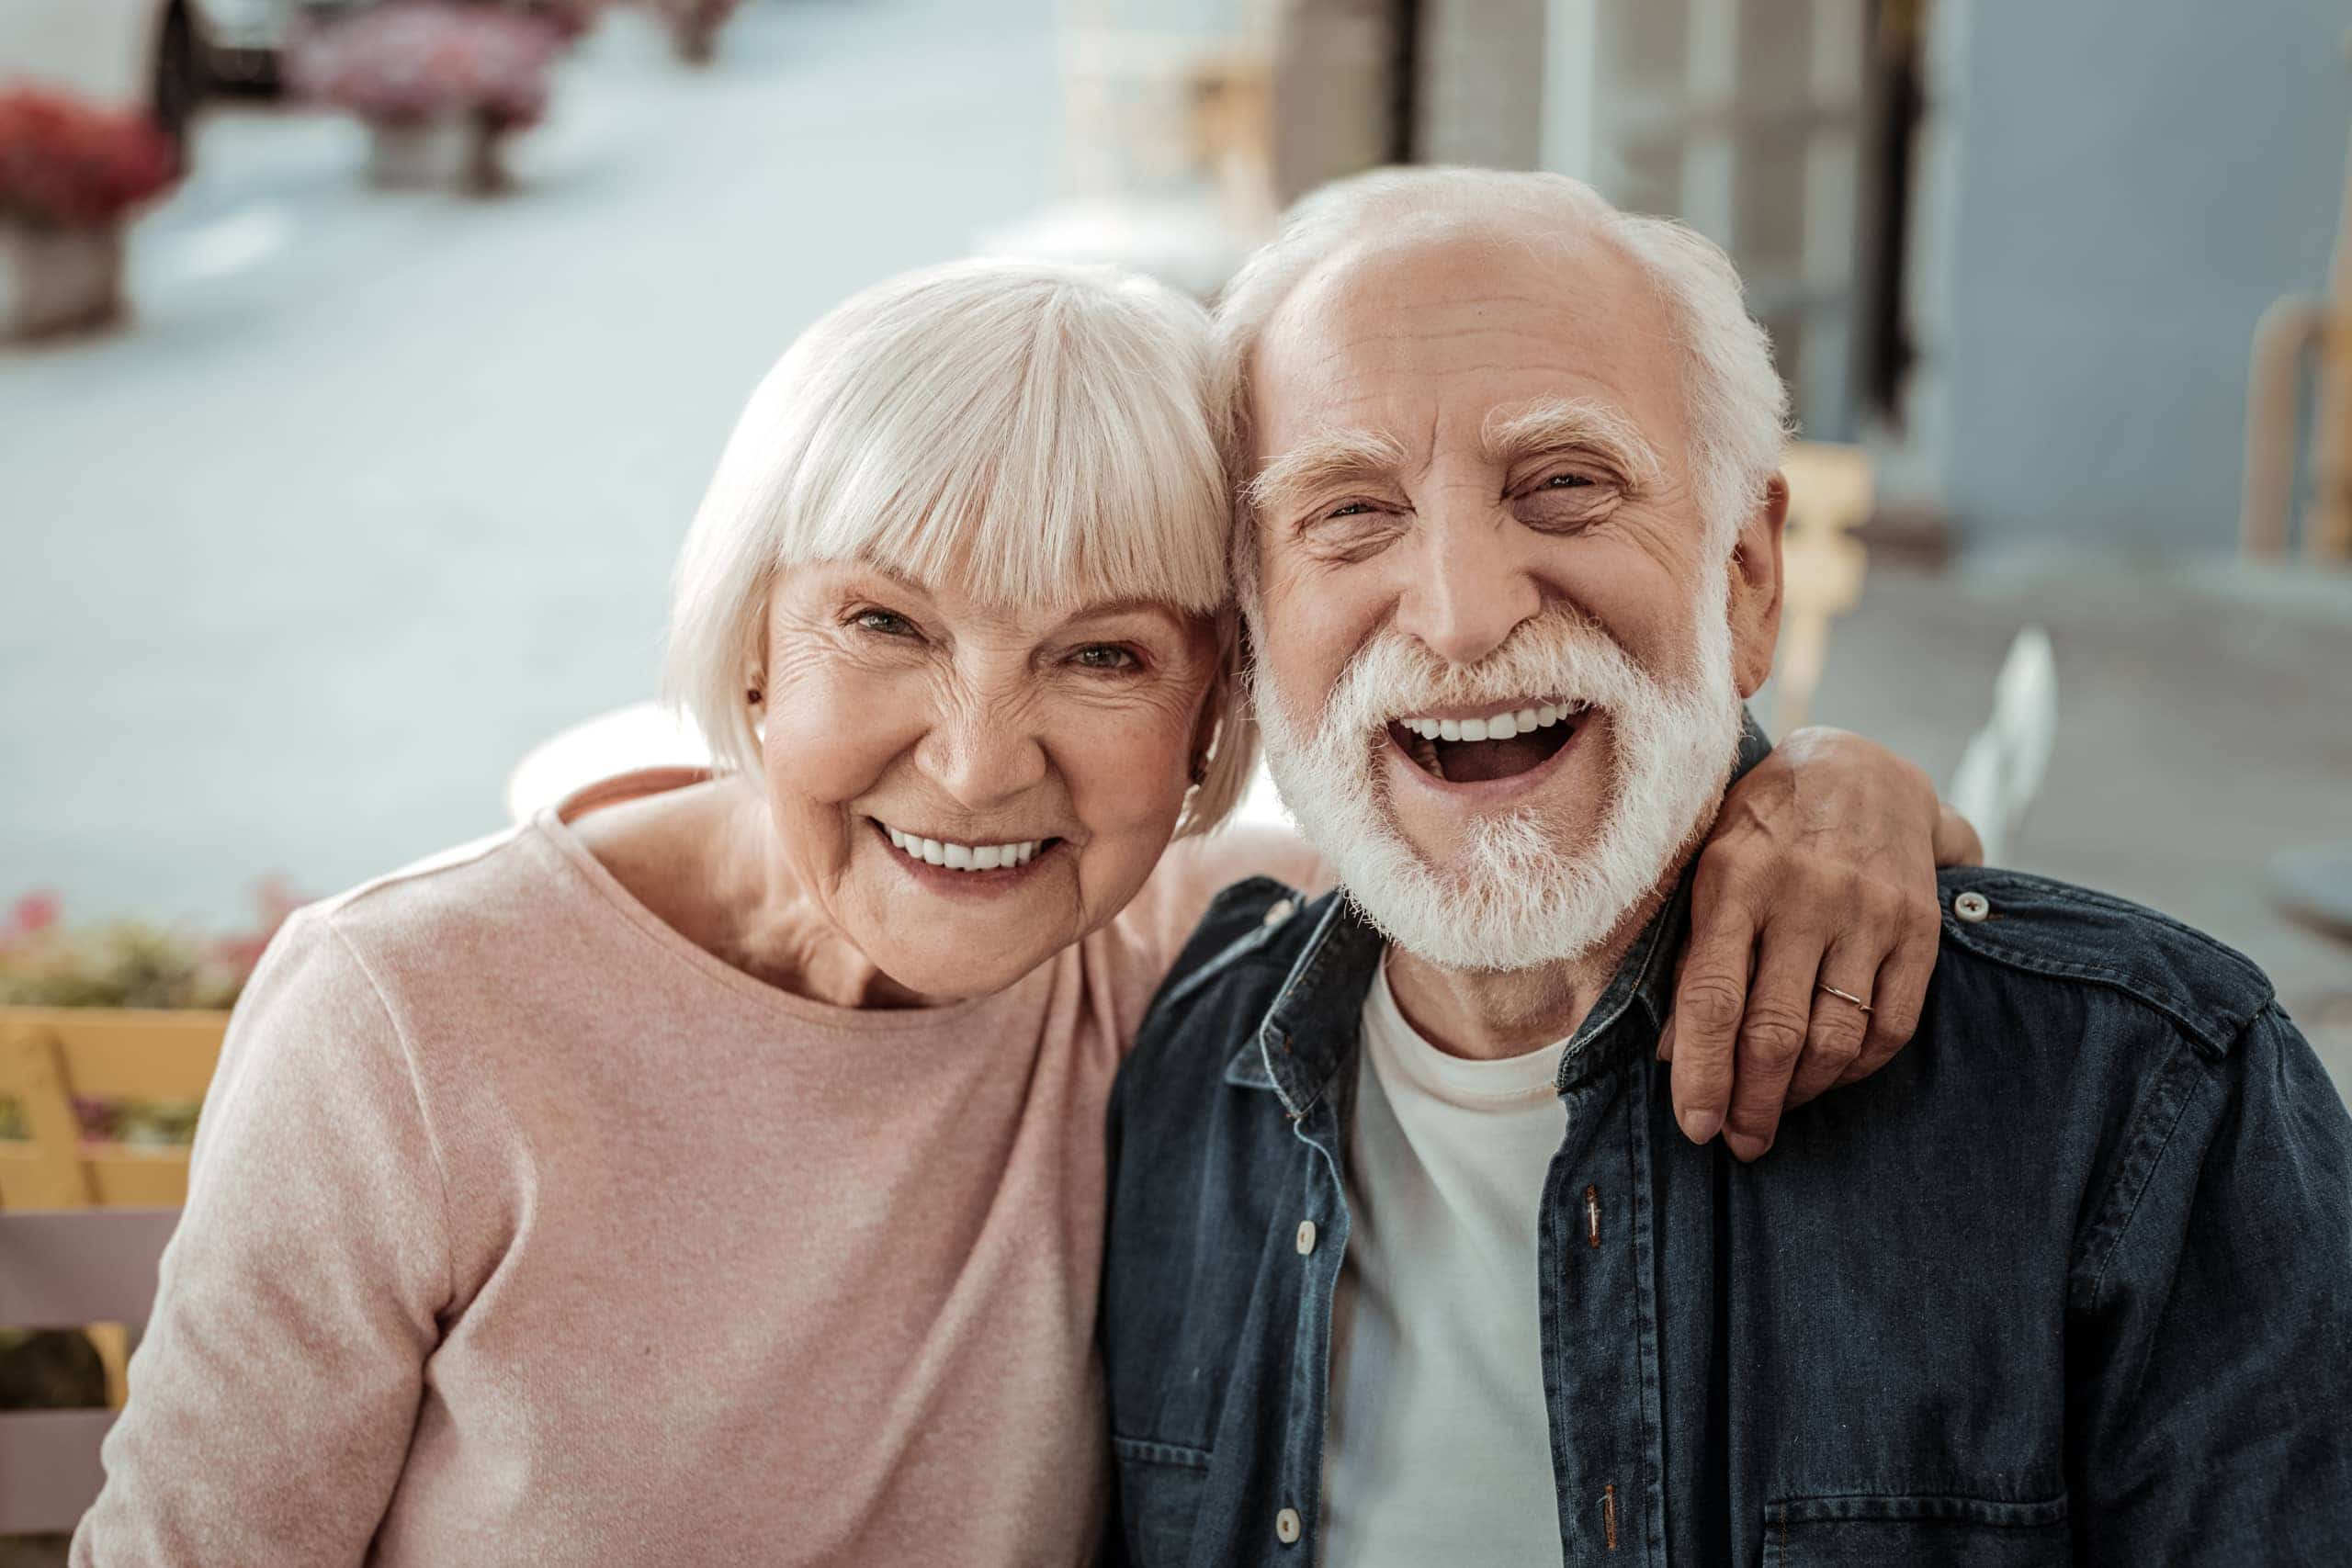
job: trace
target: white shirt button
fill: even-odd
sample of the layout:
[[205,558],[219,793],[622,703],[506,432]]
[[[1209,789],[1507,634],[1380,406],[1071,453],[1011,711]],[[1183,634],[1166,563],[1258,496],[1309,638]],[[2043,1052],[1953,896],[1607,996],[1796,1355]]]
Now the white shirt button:
[[1972,923],[1983,922],[1990,914],[1989,901],[1981,894],[1971,890],[1958,894],[1953,902],[1954,914],[1961,919]]
[[1295,912],[1295,903],[1286,897],[1278,900],[1268,908],[1263,918],[1263,923],[1269,927],[1280,925]]
[[1317,1229],[1313,1220],[1304,1220],[1297,1227],[1295,1243],[1297,1252],[1302,1256],[1310,1255],[1315,1248],[1317,1239]]
[[1285,1507],[1277,1514],[1275,1524],[1275,1532],[1280,1542],[1286,1545],[1295,1543],[1300,1538],[1302,1528],[1300,1517],[1295,1509]]

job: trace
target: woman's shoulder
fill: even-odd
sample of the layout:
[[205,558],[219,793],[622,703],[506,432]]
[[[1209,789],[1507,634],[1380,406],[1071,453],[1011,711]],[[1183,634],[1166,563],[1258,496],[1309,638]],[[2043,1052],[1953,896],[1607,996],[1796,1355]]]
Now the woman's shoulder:
[[546,842],[536,823],[526,823],[428,855],[310,906],[314,920],[366,953],[388,948],[410,948],[421,944],[443,950],[454,940],[541,912],[549,901],[562,897],[561,855]]
[[1270,877],[1305,894],[1317,890],[1329,880],[1318,856],[1298,836],[1282,828],[1248,823],[1171,843],[1145,886],[1106,932],[1115,950],[1122,980],[1136,1016],[1221,890],[1250,877]]
[[519,990],[545,992],[549,973],[571,962],[592,966],[594,960],[581,953],[584,909],[597,899],[593,885],[541,822],[532,821],[431,855],[309,906],[290,923],[280,942],[332,947],[339,963],[311,966],[319,983],[332,973],[364,981],[404,1034],[412,1019],[461,1020],[474,1002],[503,1005]]

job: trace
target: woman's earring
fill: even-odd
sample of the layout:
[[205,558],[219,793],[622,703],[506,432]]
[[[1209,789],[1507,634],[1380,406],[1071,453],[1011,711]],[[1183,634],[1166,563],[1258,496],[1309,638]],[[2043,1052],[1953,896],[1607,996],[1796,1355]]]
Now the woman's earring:
[[764,694],[763,689],[757,686],[748,687],[746,694],[747,704],[752,706],[760,706],[763,702]]

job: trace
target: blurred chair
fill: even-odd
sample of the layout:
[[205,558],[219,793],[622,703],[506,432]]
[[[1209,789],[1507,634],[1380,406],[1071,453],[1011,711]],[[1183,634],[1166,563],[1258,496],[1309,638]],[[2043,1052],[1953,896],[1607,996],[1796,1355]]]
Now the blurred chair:
[[1866,549],[1849,532],[1870,518],[1875,489],[1870,458],[1857,446],[1796,442],[1783,456],[1781,469],[1790,491],[1783,547],[1783,618],[1775,668],[1777,734],[1784,735],[1804,724],[1825,666],[1831,620],[1850,611],[1859,599],[1866,569]]
[[1987,724],[1970,739],[1947,791],[1950,804],[1977,828],[1987,864],[2005,864],[2028,811],[2041,784],[2054,740],[2056,718],[2056,679],[2052,651],[2046,631],[2033,625],[2017,634],[1996,681],[1993,709]]
[[711,750],[693,721],[657,703],[641,702],[593,717],[558,733],[529,750],[509,774],[504,798],[510,819],[519,823],[591,784],[624,773],[657,767],[707,767]]
[[[98,1322],[145,1322],[154,1303],[158,1262],[179,1218],[175,1209],[91,1209],[53,1213],[0,1213],[0,1325],[11,1327],[70,1327]],[[108,1408],[0,1410],[0,1536],[71,1531],[98,1494],[103,1479],[98,1450],[124,1400],[117,1367],[108,1367]]]
[[2276,558],[2287,553],[2294,502],[2304,359],[2315,352],[2316,367],[2311,420],[2314,494],[2303,518],[2303,550],[2309,559],[2352,562],[2352,159],[2347,159],[2346,192],[2327,297],[2288,296],[2276,301],[2261,315],[2255,335],[2249,389],[2241,525],[2242,550],[2249,557]]

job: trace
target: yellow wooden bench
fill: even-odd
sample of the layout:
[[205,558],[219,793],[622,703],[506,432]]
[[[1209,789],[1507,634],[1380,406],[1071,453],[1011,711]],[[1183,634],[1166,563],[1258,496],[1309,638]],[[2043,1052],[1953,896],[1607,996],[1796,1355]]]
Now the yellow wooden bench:
[[73,1103],[76,1100],[200,1102],[215,1070],[228,1015],[222,1012],[75,1009],[0,1008],[0,1096],[15,1099],[30,1138],[0,1142],[0,1210],[179,1206],[187,1197],[188,1148],[85,1142]]
[[[96,1318],[111,1320],[119,1350],[122,1321],[145,1322],[155,1296],[157,1263],[178,1219],[174,1209],[84,1209],[40,1213],[0,1213],[0,1326],[73,1327]],[[119,1367],[108,1366],[115,1396],[107,1409],[0,1410],[0,1536],[71,1531],[103,1484],[100,1447],[120,1407]]]
[[[190,1151],[187,1145],[143,1145],[86,1141],[74,1108],[75,1100],[201,1102],[217,1064],[229,1014],[224,1012],[80,1009],[0,1008],[0,1098],[14,1100],[27,1137],[0,1140],[0,1212],[178,1209],[187,1200]],[[109,1405],[119,1408],[126,1396],[127,1333],[120,1322],[87,1325],[105,1369]]]

